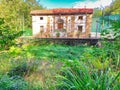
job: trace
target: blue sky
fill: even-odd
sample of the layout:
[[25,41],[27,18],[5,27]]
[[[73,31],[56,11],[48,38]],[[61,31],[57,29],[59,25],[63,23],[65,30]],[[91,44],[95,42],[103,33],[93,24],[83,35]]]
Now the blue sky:
[[82,8],[80,7],[86,7],[91,8],[100,7],[102,4],[102,6],[106,6],[110,4],[112,1],[113,0],[40,0],[40,4],[44,5],[42,6],[49,8],[47,9],[56,8],[73,8],[71,7],[80,8],[78,7]]

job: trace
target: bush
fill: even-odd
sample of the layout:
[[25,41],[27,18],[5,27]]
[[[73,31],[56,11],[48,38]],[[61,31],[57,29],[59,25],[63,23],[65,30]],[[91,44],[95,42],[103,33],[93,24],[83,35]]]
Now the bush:
[[23,64],[13,68],[13,69],[10,70],[8,74],[10,77],[15,76],[24,76],[28,73],[29,69],[30,68],[28,68],[26,63],[23,63]]
[[15,76],[19,76],[23,77],[28,76],[37,69],[39,63],[35,60],[36,61],[26,61],[25,63],[25,61],[21,63],[20,62],[18,66],[17,64],[17,66],[12,68],[8,73],[9,76],[11,77]]
[[27,82],[25,82],[23,78],[19,77],[10,77],[6,75],[2,76],[0,76],[0,90],[26,90],[27,88]]
[[1,48],[5,49],[9,49],[10,46],[15,45],[15,41],[14,40],[18,37],[22,35],[23,31],[19,31],[13,30],[7,25],[5,23],[3,18],[0,18],[0,48],[3,49]]

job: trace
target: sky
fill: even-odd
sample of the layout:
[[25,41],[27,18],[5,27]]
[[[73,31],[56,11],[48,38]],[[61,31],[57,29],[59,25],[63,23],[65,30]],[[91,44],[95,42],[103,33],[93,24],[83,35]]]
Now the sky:
[[90,8],[95,8],[100,7],[98,8],[104,7],[110,5],[113,0],[40,0],[40,4],[43,5],[43,6],[49,8],[47,9],[58,8],[85,8],[83,7]]

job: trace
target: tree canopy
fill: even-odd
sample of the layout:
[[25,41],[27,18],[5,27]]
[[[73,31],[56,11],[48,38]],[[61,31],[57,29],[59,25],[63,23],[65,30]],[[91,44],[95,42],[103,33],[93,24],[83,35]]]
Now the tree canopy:
[[36,9],[45,9],[40,5],[40,1],[38,0],[0,0],[0,48],[4,48],[7,49],[14,44],[15,44],[15,40],[18,36],[22,35],[24,28],[24,27],[29,28],[27,27],[31,27],[32,24],[31,23],[32,20],[30,15],[30,11]]
[[107,15],[120,14],[120,7],[119,3],[120,5],[120,0],[114,0],[109,6],[100,8],[96,8],[94,9],[94,13],[93,17],[98,17],[103,15]]
[[111,5],[105,8],[105,15],[116,14],[120,14],[120,0],[117,0],[113,1]]
[[31,25],[31,20],[30,11],[36,9],[45,9],[40,5],[40,1],[38,0],[1,0],[0,5],[0,17],[5,19],[6,24],[7,24],[12,27],[17,29],[18,30],[22,29],[23,23],[26,27],[30,27]]

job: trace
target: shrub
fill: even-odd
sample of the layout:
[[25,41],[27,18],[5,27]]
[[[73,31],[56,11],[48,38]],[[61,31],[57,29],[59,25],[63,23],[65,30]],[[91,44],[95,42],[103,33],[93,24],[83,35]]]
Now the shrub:
[[[36,61],[25,61],[21,63],[20,61],[19,65],[16,66],[11,69],[8,73],[9,76],[11,77],[15,76],[19,76],[23,77],[28,76],[37,69],[39,63],[35,60]],[[19,62],[19,61],[18,60],[18,62]]]
[[15,41],[14,40],[18,37],[22,35],[23,31],[19,31],[13,30],[7,25],[5,23],[3,18],[0,18],[0,48],[3,49],[1,48],[5,49],[9,49],[10,46],[15,45]]
[[26,63],[23,63],[23,64],[13,68],[13,69],[10,70],[8,74],[10,77],[18,75],[16,76],[25,76],[27,73],[29,69],[28,68]]
[[0,76],[0,90],[26,90],[27,88],[27,82],[25,82],[23,78],[19,77],[10,77],[6,75],[2,76]]

